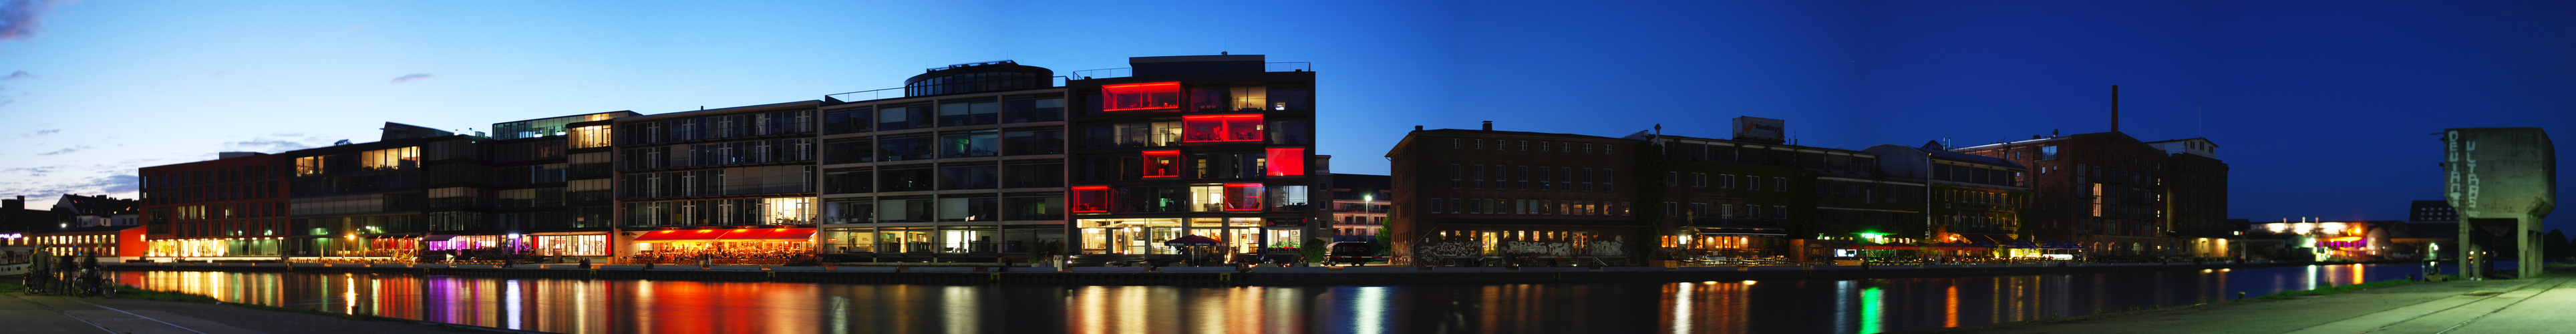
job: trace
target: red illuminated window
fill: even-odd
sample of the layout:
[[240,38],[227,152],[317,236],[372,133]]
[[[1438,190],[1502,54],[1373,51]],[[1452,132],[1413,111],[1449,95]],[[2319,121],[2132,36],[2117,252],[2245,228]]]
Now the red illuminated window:
[[1268,148],[1266,161],[1267,167],[1266,176],[1304,176],[1305,148]]
[[1155,82],[1153,83],[1143,83],[1108,85],[1102,86],[1102,111],[1123,111],[1169,109],[1181,108],[1182,100],[1179,82]]
[[1181,166],[1180,151],[1172,150],[1165,151],[1148,151],[1142,152],[1144,161],[1144,168],[1142,177],[1148,178],[1171,177],[1178,177]]
[[1256,211],[1263,210],[1265,185],[1256,183],[1232,183],[1224,185],[1225,190],[1225,211]]
[[1073,187],[1068,205],[1071,212],[1109,212],[1112,194],[1108,186],[1081,186]]
[[1183,124],[1183,142],[1214,142],[1259,141],[1263,140],[1262,115],[1207,115],[1185,116]]

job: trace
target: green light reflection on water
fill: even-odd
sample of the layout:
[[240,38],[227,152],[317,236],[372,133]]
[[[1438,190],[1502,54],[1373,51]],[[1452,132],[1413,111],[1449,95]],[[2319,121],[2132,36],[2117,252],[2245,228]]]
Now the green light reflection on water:
[[1879,333],[1883,331],[1881,319],[1883,312],[1881,305],[1882,292],[1880,287],[1869,287],[1860,294],[1861,301],[1860,310],[1861,322],[1857,332],[1865,334],[1872,333]]

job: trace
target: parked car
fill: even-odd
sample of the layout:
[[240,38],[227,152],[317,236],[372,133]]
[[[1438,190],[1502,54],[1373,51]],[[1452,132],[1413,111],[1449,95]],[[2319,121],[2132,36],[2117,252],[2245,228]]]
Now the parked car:
[[1385,257],[1378,255],[1379,247],[1371,242],[1335,242],[1328,245],[1326,264],[1365,264],[1371,262],[1385,262]]

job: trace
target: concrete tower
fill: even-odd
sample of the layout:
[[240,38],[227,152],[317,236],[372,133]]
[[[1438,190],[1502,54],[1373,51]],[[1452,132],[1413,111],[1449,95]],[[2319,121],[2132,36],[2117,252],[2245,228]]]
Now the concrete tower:
[[2554,209],[2554,153],[2552,144],[2541,128],[2460,128],[2446,130],[2443,134],[2446,150],[2443,166],[2446,174],[2445,196],[2460,218],[2460,244],[2465,246],[2460,271],[2464,277],[2479,277],[2492,260],[2488,246],[2510,242],[2518,254],[2518,277],[2532,277],[2542,272],[2542,219]]

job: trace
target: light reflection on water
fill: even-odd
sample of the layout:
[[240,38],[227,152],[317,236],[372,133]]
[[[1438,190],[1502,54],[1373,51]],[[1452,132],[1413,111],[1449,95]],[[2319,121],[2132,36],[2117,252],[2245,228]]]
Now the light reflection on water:
[[2413,265],[2332,265],[2211,271],[1984,277],[1652,283],[1331,286],[1109,286],[852,284],[487,278],[425,275],[180,272],[121,272],[120,281],[146,288],[205,294],[226,301],[524,330],[578,333],[873,333],[877,332],[950,333],[1076,332],[1088,333],[1262,332],[1267,333],[1344,332],[1367,333],[1471,332],[1871,333],[2006,322],[2228,300],[2240,291],[2254,297],[2282,291],[2403,278],[2418,272]]

